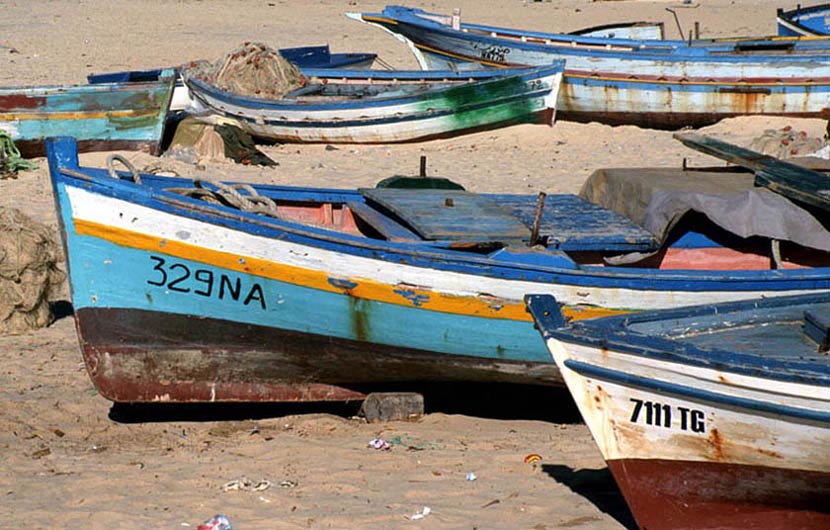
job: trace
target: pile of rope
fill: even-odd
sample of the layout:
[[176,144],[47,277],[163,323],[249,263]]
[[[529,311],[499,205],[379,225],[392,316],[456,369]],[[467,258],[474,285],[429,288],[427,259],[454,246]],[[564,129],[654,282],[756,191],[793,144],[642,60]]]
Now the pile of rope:
[[297,67],[282,57],[278,51],[262,43],[246,42],[216,62],[202,61],[192,62],[185,70],[185,77],[194,77],[222,89],[242,96],[273,99],[279,99],[289,92],[306,85],[306,79]]

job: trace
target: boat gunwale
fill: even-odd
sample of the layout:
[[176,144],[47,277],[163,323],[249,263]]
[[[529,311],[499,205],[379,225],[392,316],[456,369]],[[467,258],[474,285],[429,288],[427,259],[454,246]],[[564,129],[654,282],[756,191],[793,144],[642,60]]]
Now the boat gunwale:
[[[690,292],[754,291],[784,291],[796,289],[830,289],[830,267],[817,267],[812,269],[723,271],[715,270],[680,270],[609,267],[572,264],[572,267],[542,265],[517,261],[495,261],[487,256],[452,249],[453,242],[432,241],[404,242],[377,240],[250,213],[219,205],[211,205],[171,192],[139,186],[125,179],[114,180],[102,169],[77,167],[61,172],[61,178],[86,181],[85,189],[174,215],[183,215],[194,220],[248,233],[258,237],[275,238],[370,258],[385,262],[395,262],[404,257],[409,265],[435,267],[470,274],[474,273],[499,279],[534,282],[554,282],[567,286],[592,287],[663,291],[682,290]],[[358,191],[280,186],[258,185],[259,190],[279,192],[310,190],[314,193],[332,193],[364,200]],[[172,187],[183,181],[192,186],[191,180],[142,175],[148,181],[170,182]],[[92,173],[82,178],[74,172],[79,170]],[[826,287],[815,286],[816,282],[823,283]]]
[[[765,299],[706,304],[669,309],[654,310],[582,320],[569,323],[563,327],[553,328],[540,324],[544,336],[565,342],[615,352],[692,366],[774,380],[830,387],[830,361],[823,362],[800,359],[794,360],[780,360],[757,353],[735,352],[727,349],[702,347],[684,341],[682,337],[672,340],[663,335],[642,333],[629,328],[634,324],[711,316],[722,317],[724,321],[730,317],[754,310],[767,310],[796,311],[798,307],[830,303],[830,291],[815,294],[783,296]],[[753,319],[749,316],[729,322],[733,324],[742,322],[746,325],[792,321],[791,317],[777,317],[772,312],[767,316]]]

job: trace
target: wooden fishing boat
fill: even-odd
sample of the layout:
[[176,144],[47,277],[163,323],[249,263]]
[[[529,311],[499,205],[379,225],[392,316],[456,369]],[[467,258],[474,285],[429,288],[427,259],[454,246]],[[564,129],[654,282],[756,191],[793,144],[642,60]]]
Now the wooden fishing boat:
[[[363,69],[370,68],[378,55],[370,53],[338,53],[332,54],[328,45],[279,49],[279,53],[287,60],[300,68],[312,68],[319,69],[340,68]],[[151,69],[149,70],[113,72],[100,74],[92,74],[86,77],[89,84],[137,82],[148,82],[157,80],[165,69]],[[177,75],[170,110],[174,111],[186,109],[192,101],[180,75]]]
[[431,71],[322,70],[302,69],[308,84],[280,99],[240,96],[194,76],[186,76],[185,81],[193,98],[208,112],[224,120],[231,119],[252,136],[270,141],[346,143],[377,143],[400,142],[446,137],[521,123],[541,123],[552,125],[564,63],[559,61],[544,67],[503,71],[487,70],[476,72]]
[[[830,234],[819,226],[795,222],[806,212],[777,210],[774,201],[760,203],[755,218],[788,219],[796,236],[818,237],[798,244],[783,241],[774,260],[769,236],[736,237],[700,217],[669,224],[673,227],[661,248],[661,238],[625,217],[574,195],[549,195],[542,204],[532,195],[481,195],[460,190],[380,188],[349,190],[273,186],[229,187],[153,175],[132,176],[79,166],[72,138],[50,141],[50,168],[68,264],[74,314],[85,364],[100,394],[114,401],[326,400],[358,398],[368,385],[464,381],[557,385],[563,382],[534,328],[522,298],[527,293],[550,293],[566,304],[568,317],[579,318],[682,305],[830,290]],[[699,172],[693,180],[680,171],[673,181],[697,186],[729,180],[728,174]],[[749,173],[744,188],[736,184],[732,198],[750,196],[753,176]],[[725,210],[741,211],[740,217],[754,217],[738,203],[726,201]],[[605,173],[603,186],[617,194],[621,188]],[[638,260],[626,265],[606,262],[621,255]],[[200,196],[216,199],[218,204],[201,201]],[[760,188],[758,195],[776,195]]]
[[72,135],[77,138],[80,149],[85,151],[102,150],[143,150],[158,154],[175,80],[175,70],[167,69],[154,79],[145,82],[127,83],[118,82],[90,85],[22,87],[0,87],[0,129],[8,132],[24,157],[41,156],[45,154],[44,140],[49,136]]
[[820,36],[822,37],[830,35],[830,4],[822,4],[806,7],[799,6],[795,9],[785,11],[781,7],[777,11],[777,22],[778,34],[782,36],[790,36],[807,37]]
[[830,293],[690,307],[567,323],[553,297],[529,295],[527,304],[569,389],[640,528],[652,530],[669,529],[822,529],[830,526],[830,455],[826,450],[830,443],[830,357],[827,353],[830,334]]
[[419,9],[389,6],[380,13],[350,15],[360,20],[380,27],[407,43],[424,69],[463,69],[484,66],[500,68],[544,64],[557,59],[567,60],[557,109],[561,119],[674,129],[707,125],[726,117],[753,114],[829,118],[830,114],[830,48],[828,39],[802,39],[781,37],[683,41],[628,40],[521,31],[463,23],[454,28],[452,17],[428,13]]

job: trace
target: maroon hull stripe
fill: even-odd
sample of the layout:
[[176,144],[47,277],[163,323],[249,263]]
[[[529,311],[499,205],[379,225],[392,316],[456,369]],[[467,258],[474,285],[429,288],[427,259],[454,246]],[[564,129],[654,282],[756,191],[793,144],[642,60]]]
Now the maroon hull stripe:
[[212,401],[307,401],[356,399],[361,397],[360,385],[424,381],[435,382],[461,381],[478,382],[535,383],[542,385],[561,385],[562,381],[554,363],[518,363],[448,355],[217,320],[138,310],[85,308],[77,311],[75,317],[85,363],[95,386],[104,397],[117,402],[143,402],[161,400],[177,402]]
[[608,464],[639,526],[649,530],[711,529],[762,530],[830,529],[830,473],[741,465],[725,463],[633,459],[608,460]]
[[[122,140],[100,139],[92,139],[90,140],[78,140],[78,152],[84,152],[107,151],[115,150],[136,151],[144,151],[154,155],[158,155],[160,151],[160,144],[159,140]],[[45,138],[37,139],[18,139],[14,140],[15,145],[18,149],[23,157],[29,158],[45,156],[46,152],[45,142]]]

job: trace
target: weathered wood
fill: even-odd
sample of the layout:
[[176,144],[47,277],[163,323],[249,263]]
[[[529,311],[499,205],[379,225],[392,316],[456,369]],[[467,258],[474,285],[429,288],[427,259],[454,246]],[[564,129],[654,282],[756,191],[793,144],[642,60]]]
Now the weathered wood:
[[675,134],[675,138],[691,148],[753,170],[756,175],[755,184],[769,189],[787,197],[824,209],[830,209],[830,177],[819,172],[785,161],[709,137],[692,133]]
[[830,357],[816,352],[814,345],[804,339],[799,326],[804,314],[826,315],[830,309],[830,295],[825,294],[699,306],[574,322],[563,328],[554,299],[531,298],[529,308],[597,445],[640,527],[654,530],[719,528],[724,530],[825,529],[830,525],[826,494],[830,489],[830,454],[825,450],[830,442]]
[[489,197],[459,190],[420,190],[416,192],[409,190],[375,188],[361,190],[362,194],[371,202],[375,203],[392,212],[410,226],[423,238],[429,240],[468,241],[527,241],[531,234],[527,226]]
[[[627,252],[636,251],[645,252],[657,249],[659,245],[655,236],[629,219],[614,212],[596,205],[578,196],[569,194],[550,194],[546,197],[539,228],[539,239],[546,242],[547,247],[570,251],[590,251]],[[537,203],[533,196],[525,195],[496,195],[492,198],[528,226],[532,226]]]
[[818,344],[818,352],[827,352],[830,348],[830,315],[807,310],[804,315],[804,333]]
[[361,414],[371,423],[394,421],[413,421],[421,418],[424,413],[424,399],[420,393],[371,393],[366,396],[361,408]]
[[404,226],[387,217],[364,203],[355,201],[345,204],[352,212],[352,213],[364,221],[386,238],[391,241],[420,240],[419,236]]

